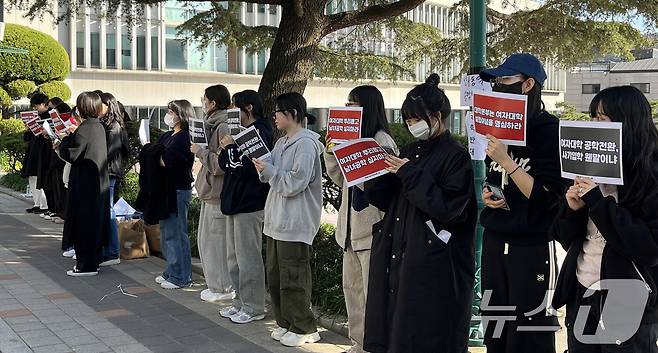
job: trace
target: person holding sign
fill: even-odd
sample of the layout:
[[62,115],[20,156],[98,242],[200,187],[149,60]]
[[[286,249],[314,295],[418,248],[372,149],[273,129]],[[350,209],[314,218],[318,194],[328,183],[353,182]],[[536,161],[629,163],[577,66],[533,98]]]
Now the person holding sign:
[[101,248],[109,237],[109,189],[106,136],[105,130],[98,118],[100,114],[102,103],[100,97],[94,92],[83,92],[77,98],[76,106],[82,122],[70,135],[64,138],[59,146],[59,153],[60,157],[71,164],[69,187],[69,198],[63,236],[62,247],[66,249],[73,244],[77,263],[73,269],[66,273],[70,276],[92,276],[97,275]]
[[[658,278],[656,267],[658,260],[658,133],[652,121],[650,104],[642,92],[631,86],[605,88],[595,96],[590,105],[590,113],[594,121],[622,123],[622,143],[624,176],[625,182],[623,186],[597,184],[588,178],[578,177],[566,193],[566,203],[561,211],[553,229],[554,236],[568,252],[561,271],[553,303],[555,309],[566,305],[567,344],[570,352],[658,352],[655,339],[658,335],[658,304],[655,300]],[[637,316],[629,314],[603,317],[602,312],[609,309],[602,282],[611,279],[617,280],[624,279],[637,281],[637,286],[626,285],[624,295],[627,302],[639,297],[640,309]],[[600,323],[609,332],[608,337],[598,337],[601,341],[587,344],[578,340],[575,335],[592,334]],[[575,328],[574,323],[579,308],[584,305],[592,306],[585,327]],[[625,339],[615,337],[613,332],[625,327],[632,328]],[[594,294],[585,298],[586,289],[594,290]],[[608,290],[606,296],[611,297],[614,291]],[[602,350],[610,346],[618,348]],[[605,338],[613,338],[606,343]]]
[[[43,190],[43,186],[39,182],[39,178],[41,167],[41,155],[45,149],[51,149],[50,144],[41,134],[36,135],[31,131],[26,131],[22,139],[27,142],[26,156],[24,162],[24,173],[28,178],[29,185],[33,196],[34,207],[25,211],[40,215],[48,212],[48,206],[46,196]],[[48,97],[41,93],[35,93],[30,99],[30,106],[38,113],[38,117],[42,120],[48,118]]]
[[124,126],[123,114],[115,97],[111,94],[106,92],[100,95],[103,105],[103,111],[100,118],[106,130],[107,139],[108,155],[109,186],[110,204],[110,238],[107,246],[102,249],[102,261],[100,266],[106,266],[115,265],[120,263],[120,254],[118,232],[118,226],[116,222],[116,216],[114,212],[114,197],[115,187],[117,183],[122,181],[124,177],[124,167],[128,160],[130,150],[127,133]]
[[399,157],[389,155],[387,159],[390,173],[365,183],[366,201],[385,212],[383,220],[374,224],[365,323],[364,349],[369,352],[406,353],[467,353],[475,268],[474,249],[474,232],[477,219],[477,210],[471,161],[468,151],[452,137],[448,127],[452,107],[443,90],[438,87],[439,76],[432,73],[423,84],[417,86],[408,93],[401,109],[402,116],[409,130],[417,141],[402,149]]
[[208,146],[204,148],[197,144],[191,144],[191,152],[201,161],[201,168],[196,178],[195,185],[198,195],[202,202],[199,218],[198,235],[198,248],[204,275],[208,288],[202,291],[200,295],[201,300],[209,302],[232,299],[234,294],[227,263],[226,224],[226,217],[221,211],[221,202],[220,195],[224,181],[224,171],[219,164],[219,157],[221,140],[229,134],[228,118],[227,111],[231,104],[231,97],[227,88],[222,85],[214,85],[205,89],[202,104],[204,115],[203,119]]
[[167,261],[167,266],[161,276],[156,277],[155,281],[164,289],[177,289],[189,286],[192,281],[191,253],[188,232],[188,211],[192,196],[191,184],[194,180],[192,176],[194,157],[190,150],[189,119],[195,116],[194,108],[188,100],[175,100],[168,103],[168,110],[164,119],[166,124],[171,130],[163,134],[156,143],[164,146],[164,152],[160,160],[160,165],[165,168],[168,190],[162,190],[163,193],[175,190],[175,210],[166,218],[160,220],[161,244],[162,251]]
[[[499,67],[483,71],[480,75],[484,81],[493,83],[493,92],[498,92],[527,95],[527,133],[526,146],[505,146],[495,136],[488,135],[487,158],[485,162],[487,168],[486,185],[483,191],[483,199],[486,207],[481,214],[481,223],[484,229],[482,256],[482,290],[486,297],[490,296],[487,307],[516,306],[515,320],[506,322],[501,337],[494,337],[495,325],[488,325],[484,340],[489,353],[518,352],[555,353],[555,332],[544,330],[517,330],[517,327],[530,327],[534,326],[559,328],[557,318],[547,304],[546,293],[554,288],[557,269],[554,244],[548,231],[559,207],[559,200],[566,187],[565,181],[561,178],[558,142],[558,119],[544,110],[541,98],[542,87],[547,77],[540,60],[529,54],[514,54],[505,60]],[[490,316],[502,315],[500,311],[484,309],[481,315]]]
[[271,161],[255,159],[252,160],[259,174],[261,182],[268,183],[270,188],[265,206],[264,233],[267,237],[267,280],[273,309],[278,327],[272,332],[271,337],[286,346],[297,347],[309,343],[314,343],[320,340],[310,302],[312,288],[310,260],[313,240],[319,229],[322,209],[322,178],[321,155],[324,148],[319,141],[319,134],[304,128],[306,123],[313,123],[315,118],[307,113],[306,101],[301,94],[292,92],[280,95],[276,99],[276,109],[273,113],[277,129],[285,131],[286,135],[278,139],[271,153]]
[[[265,315],[265,271],[262,256],[264,209],[269,189],[268,184],[261,183],[257,172],[251,159],[240,151],[231,135],[226,135],[220,143],[222,149],[219,155],[219,164],[225,173],[223,186],[221,192],[221,211],[226,217],[227,227],[226,231],[228,268],[235,293],[235,297],[231,305],[220,310],[220,315],[229,318],[232,322],[240,324],[263,319]],[[241,127],[254,127],[260,136],[267,143],[267,148],[271,148],[273,129],[271,122],[264,114],[262,101],[257,91],[248,90],[237,93],[233,96],[234,105],[240,109]]]
[[[371,246],[372,242],[372,225],[382,219],[384,213],[369,204],[365,199],[363,184],[348,188],[340,169],[335,156],[331,151],[332,142],[331,138],[327,138],[326,144],[327,148],[323,154],[327,172],[332,181],[342,188],[342,200],[338,218],[338,225],[336,229],[336,241],[343,250],[343,287],[348,315],[349,336],[353,345],[347,352],[352,353],[363,353],[363,335],[365,315],[365,307],[367,295]],[[373,138],[382,146],[389,149],[393,154],[397,154],[398,150],[395,142],[390,134],[390,129],[386,118],[383,98],[381,93],[376,87],[369,85],[363,85],[355,88],[349,93],[347,107],[363,107],[362,127],[361,136],[367,138]]]

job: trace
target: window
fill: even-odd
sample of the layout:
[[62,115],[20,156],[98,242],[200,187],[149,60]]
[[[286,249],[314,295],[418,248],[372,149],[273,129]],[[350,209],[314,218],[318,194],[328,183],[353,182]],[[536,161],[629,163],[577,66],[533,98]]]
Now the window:
[[121,47],[122,69],[133,69],[132,65],[131,54],[131,40],[130,36],[126,34],[122,34],[121,41]]
[[269,14],[272,15],[276,15],[277,13],[277,9],[278,9],[276,5],[270,5],[269,8]]
[[642,92],[647,94],[650,93],[650,83],[631,83],[630,85],[638,89]]
[[140,69],[145,70],[146,68],[146,45],[145,36],[137,36],[137,69]]
[[76,63],[78,67],[84,67],[85,63],[84,52],[85,43],[85,39],[84,32],[76,32]]
[[151,39],[151,66],[152,70],[158,70],[159,68],[158,43],[159,43],[158,38],[157,36],[152,36]]
[[100,36],[98,32],[94,32],[90,33],[90,42],[91,66],[96,68],[100,67]]
[[259,4],[257,5],[258,7],[258,13],[265,13],[265,5],[263,4]]
[[113,33],[110,33],[106,34],[106,59],[107,67],[110,68],[116,68],[116,35]]
[[248,13],[252,13],[254,12],[253,8],[253,4],[249,3],[247,3],[245,4],[246,8],[246,12]]
[[186,46],[184,42],[177,40],[176,35],[177,31],[175,27],[166,26],[166,47],[165,51],[166,63],[166,69],[187,69]]
[[246,55],[246,71],[244,71],[248,74],[254,74],[254,54],[249,52],[247,52]]
[[595,94],[600,92],[600,84],[583,84],[582,87],[582,94]]
[[215,44],[215,49],[214,53],[215,61],[215,70],[219,72],[228,72],[228,54],[227,49],[225,45],[221,45]]
[[264,72],[267,62],[266,63],[266,58],[265,51],[263,51],[259,53],[258,58],[258,73],[261,74]]

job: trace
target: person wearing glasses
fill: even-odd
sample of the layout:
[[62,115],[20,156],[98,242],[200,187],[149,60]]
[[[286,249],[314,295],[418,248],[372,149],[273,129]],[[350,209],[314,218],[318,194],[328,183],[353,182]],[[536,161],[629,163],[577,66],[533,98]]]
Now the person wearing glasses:
[[[349,336],[353,345],[347,352],[352,353],[363,353],[363,336],[370,261],[370,252],[372,241],[372,226],[383,218],[383,212],[374,207],[369,205],[365,198],[362,184],[348,188],[345,182],[335,157],[330,147],[334,145],[329,137],[326,141],[327,148],[323,154],[328,175],[332,181],[342,188],[342,200],[338,218],[338,226],[336,230],[336,241],[343,250],[343,288],[348,316]],[[363,107],[361,138],[374,138],[380,145],[394,154],[398,154],[397,146],[392,137],[385,113],[384,101],[381,93],[376,87],[369,85],[355,87],[349,94],[346,107]]]
[[232,286],[227,264],[226,217],[221,211],[220,195],[225,178],[224,171],[219,165],[220,141],[229,134],[228,117],[227,109],[231,106],[231,97],[228,89],[223,85],[214,85],[205,89],[202,99],[202,107],[204,115],[204,125],[208,142],[208,148],[203,148],[196,144],[191,144],[191,152],[199,159],[201,166],[195,182],[195,186],[201,202],[198,231],[198,248],[205,280],[208,288],[203,290],[200,294],[201,300],[211,302],[233,299],[235,294]]
[[297,347],[309,343],[314,343],[320,340],[310,302],[312,287],[310,260],[313,240],[319,229],[322,209],[322,178],[321,155],[324,149],[319,140],[319,134],[305,128],[306,123],[313,123],[315,118],[307,113],[307,102],[300,93],[290,92],[276,97],[276,111],[273,113],[277,129],[285,131],[285,136],[278,139],[271,153],[271,160],[252,159],[262,183],[268,183],[270,187],[265,206],[263,232],[267,237],[266,265],[267,281],[273,309],[278,327],[272,332],[271,337],[286,346]]
[[498,198],[488,186],[483,191],[483,198],[486,208],[482,211],[480,220],[484,230],[482,260],[483,317],[510,316],[515,320],[505,321],[501,336],[494,334],[495,326],[492,321],[486,329],[484,340],[488,353],[503,353],[522,352],[555,353],[555,332],[559,327],[555,313],[550,306],[550,294],[555,286],[557,271],[554,243],[549,233],[550,227],[558,212],[561,196],[566,188],[566,181],[562,179],[559,158],[558,119],[544,110],[541,98],[542,88],[547,76],[540,61],[530,54],[512,54],[498,67],[482,71],[479,75],[485,82],[493,82],[493,91],[527,96],[527,145],[523,147],[517,146],[506,146],[493,136],[487,136],[486,182],[503,191],[504,198]]
[[[569,353],[620,352],[658,352],[656,340],[658,336],[658,303],[656,299],[658,276],[656,269],[658,261],[658,133],[652,120],[650,104],[642,92],[630,85],[606,88],[598,93],[591,102],[589,110],[593,121],[622,123],[622,151],[624,186],[598,184],[589,178],[577,178],[566,193],[566,199],[553,228],[555,238],[568,250],[560,275],[553,302],[555,309],[566,305],[567,344]],[[622,295],[627,315],[603,314],[616,304],[619,311],[619,302],[610,298]],[[581,309],[588,305],[590,309],[583,326],[578,327],[576,317]],[[593,342],[582,342],[577,339],[579,334],[591,335],[595,332],[607,332],[607,335],[598,335]],[[614,335],[620,327],[631,329],[625,338]],[[633,304],[639,304],[637,315],[630,314]],[[611,285],[605,289],[600,281],[605,281]],[[586,296],[588,289],[593,293]]]

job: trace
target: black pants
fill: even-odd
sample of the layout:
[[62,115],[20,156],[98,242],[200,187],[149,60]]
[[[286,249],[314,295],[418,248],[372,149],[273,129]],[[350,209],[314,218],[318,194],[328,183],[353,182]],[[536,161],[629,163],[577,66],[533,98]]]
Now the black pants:
[[[482,267],[481,271],[482,277],[483,305],[482,318],[490,318],[485,333],[484,340],[488,353],[555,353],[555,331],[560,328],[556,316],[547,315],[546,308],[550,300],[549,290],[553,289],[557,276],[554,244],[550,243],[528,246],[509,245],[493,237],[485,231],[483,239]],[[501,334],[497,338],[494,334],[496,326],[504,324]],[[486,304],[487,292],[491,294],[490,299]],[[494,308],[505,306],[509,308]]]
[[579,284],[578,293],[574,296],[575,300],[567,305],[567,333],[568,353],[623,353],[627,352],[640,353],[658,353],[658,324],[645,324],[641,325],[633,337],[625,342],[620,342],[620,344],[584,344],[577,340],[574,334],[573,322],[581,305],[591,306],[582,334],[587,335],[593,335],[596,333],[599,323],[603,301],[601,293],[597,291],[596,293],[586,298],[583,298],[586,288]]
[[63,168],[54,168],[56,169],[49,170],[47,174],[47,180],[44,184],[44,191],[49,207],[49,211],[60,216],[64,216],[66,205],[66,189],[63,182]]

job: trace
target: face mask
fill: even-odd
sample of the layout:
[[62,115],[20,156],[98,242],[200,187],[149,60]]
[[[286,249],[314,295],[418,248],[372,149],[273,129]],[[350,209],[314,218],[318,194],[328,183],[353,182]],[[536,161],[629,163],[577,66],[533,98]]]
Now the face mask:
[[509,85],[497,85],[499,84],[494,85],[493,90],[495,92],[514,94],[523,94],[522,91],[522,86],[524,81],[522,81]]
[[430,134],[430,128],[427,122],[423,120],[420,121],[410,126],[408,126],[408,128],[411,134],[417,139],[422,140],[426,140],[429,138]]
[[176,125],[174,122],[175,119],[173,115],[168,113],[167,113],[164,118],[164,121],[166,125],[173,129]]

